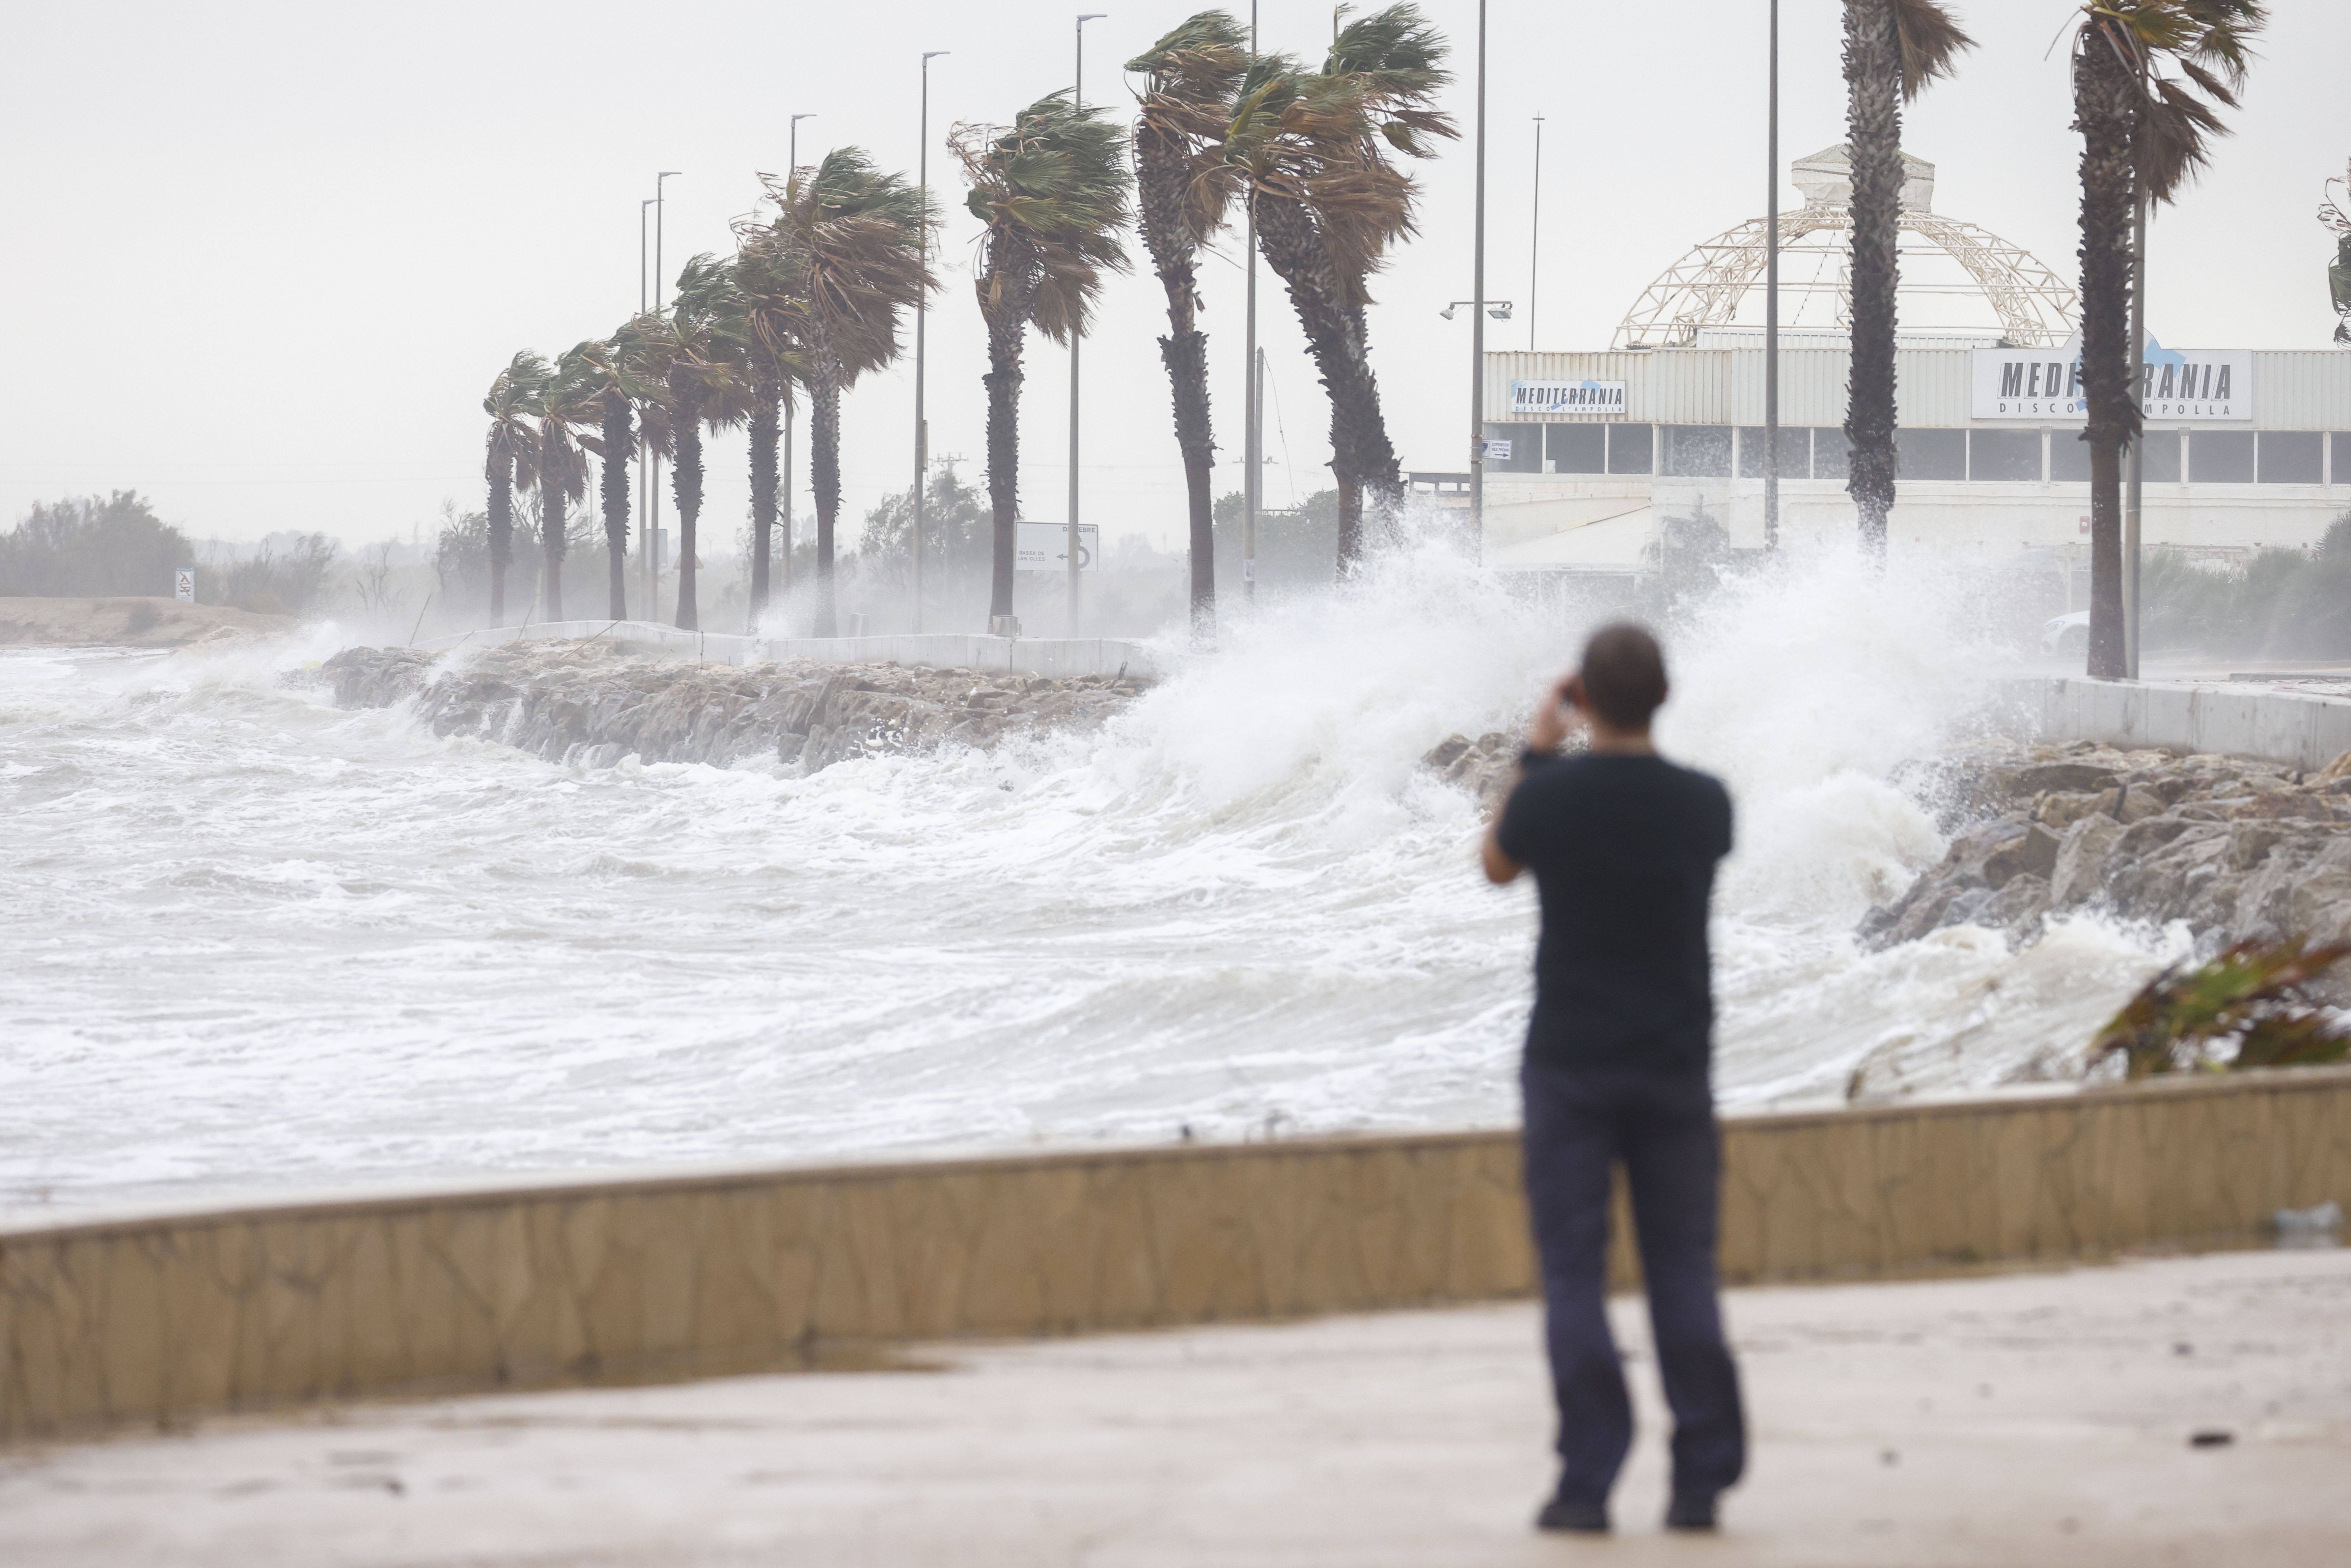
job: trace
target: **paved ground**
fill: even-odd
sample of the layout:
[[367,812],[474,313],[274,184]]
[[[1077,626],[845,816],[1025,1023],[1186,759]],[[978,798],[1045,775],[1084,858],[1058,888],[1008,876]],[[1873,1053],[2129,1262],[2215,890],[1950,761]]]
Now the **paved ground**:
[[[1465,1568],[1525,1564],[2056,1565],[2336,1564],[2351,1560],[2351,1252],[2244,1252],[1959,1281],[1740,1291],[1730,1304],[1757,1427],[1751,1479],[1728,1500],[1722,1539],[1665,1538],[1656,1525],[1665,1481],[1654,1388],[1635,1304],[1620,1315],[1644,1405],[1644,1441],[1615,1500],[1621,1532],[1606,1542],[1537,1537],[1526,1521],[1550,1478],[1534,1311],[1524,1305],[1081,1340],[946,1352],[944,1371],[746,1378],[662,1388],[577,1391],[359,1408],[292,1423],[219,1423],[193,1435],[0,1454],[0,1562],[12,1567],[628,1568],[1196,1564]],[[2226,1447],[2190,1445],[2206,1429],[2232,1435]]]

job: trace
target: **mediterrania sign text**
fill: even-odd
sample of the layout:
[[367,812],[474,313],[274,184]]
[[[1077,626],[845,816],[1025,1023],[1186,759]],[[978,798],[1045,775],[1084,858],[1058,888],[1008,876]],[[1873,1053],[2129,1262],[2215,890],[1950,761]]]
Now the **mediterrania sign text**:
[[[2252,355],[2246,350],[2168,350],[2150,340],[2143,370],[2142,407],[2147,420],[2175,424],[2252,420],[2253,414]],[[1976,350],[1973,356],[1972,417],[1977,420],[2018,420],[2042,423],[2086,422],[2086,408],[2077,342],[2053,352],[2006,348]]]
[[1621,417],[1625,413],[1626,383],[1620,382],[1511,382],[1510,412],[1514,414],[1576,414]]

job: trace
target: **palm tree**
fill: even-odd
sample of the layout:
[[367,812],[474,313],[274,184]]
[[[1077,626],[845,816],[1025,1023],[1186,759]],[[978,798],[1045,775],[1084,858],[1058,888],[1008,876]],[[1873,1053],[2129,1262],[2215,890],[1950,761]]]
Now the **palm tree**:
[[753,547],[749,622],[756,632],[768,601],[773,559],[772,539],[780,488],[778,457],[781,415],[791,401],[791,386],[805,368],[798,337],[804,313],[799,269],[768,227],[744,219],[737,225],[739,249],[734,263],[733,309],[724,326],[726,334],[739,344],[748,365],[749,477],[752,512]]
[[1236,91],[1249,67],[1245,29],[1226,11],[1209,10],[1193,16],[1124,68],[1147,78],[1134,133],[1139,228],[1167,296],[1170,330],[1158,343],[1171,382],[1176,437],[1185,465],[1188,494],[1192,619],[1202,635],[1212,628],[1215,610],[1211,477],[1214,448],[1209,414],[1206,335],[1196,329],[1196,251],[1223,226],[1238,186],[1238,170],[1222,156]]
[[519,350],[495,378],[482,406],[491,422],[486,439],[487,519],[491,599],[490,617],[494,624],[503,624],[506,572],[512,556],[513,497],[517,482],[526,487],[531,483],[538,434],[534,421],[541,411],[540,397],[551,371],[541,355]]
[[677,280],[676,300],[666,316],[649,314],[632,322],[625,355],[634,373],[656,392],[667,415],[674,497],[679,521],[676,625],[684,630],[698,630],[696,533],[703,492],[702,429],[725,429],[742,423],[748,407],[740,347],[727,329],[733,314],[731,267],[705,253],[687,262]]
[[1451,78],[1440,67],[1448,47],[1414,5],[1397,3],[1340,30],[1320,73],[1308,76],[1281,56],[1253,60],[1227,134],[1227,154],[1245,173],[1260,252],[1286,285],[1332,405],[1332,466],[1339,493],[1338,566],[1352,573],[1364,555],[1362,516],[1366,497],[1384,508],[1400,503],[1403,488],[1398,461],[1385,427],[1368,351],[1368,281],[1393,244],[1415,233],[1416,183],[1391,161],[1390,153],[1431,157],[1433,138],[1457,136],[1450,119],[1429,107],[1435,92]]
[[567,354],[545,384],[540,396],[533,460],[537,488],[540,500],[544,590],[541,615],[549,622],[565,620],[561,591],[561,564],[566,553],[567,506],[584,497],[586,465],[575,431],[601,418],[601,403],[591,378],[582,374],[572,356]]
[[611,339],[584,340],[564,355],[562,375],[577,378],[591,391],[600,432],[581,438],[581,444],[601,458],[601,497],[608,555],[610,615],[615,620],[626,619],[625,559],[629,537],[630,503],[627,467],[629,453],[637,437],[634,412],[650,392],[639,382],[625,350],[629,329],[626,326]]
[[2225,131],[2214,104],[2234,108],[2247,72],[2250,44],[2267,20],[2263,0],[2094,0],[2085,5],[2073,51],[2076,129],[2082,132],[2083,380],[2091,460],[2091,618],[2086,674],[2095,678],[2119,678],[2126,673],[2123,615],[2121,535],[2121,454],[2139,432],[2137,346],[2130,341],[2129,313],[2135,277],[2134,207],[2142,192],[2150,204],[2171,200],[2190,174],[2208,161],[2210,139]]
[[1974,44],[1937,0],[1844,0],[1844,73],[1848,86],[1848,131],[1853,229],[1850,287],[1852,324],[1848,415],[1844,426],[1850,448],[1847,490],[1856,502],[1861,538],[1871,550],[1883,551],[1896,478],[1896,306],[1899,197],[1904,175],[1900,141],[1900,103],[1914,100],[1932,79],[1951,74],[1956,55]]
[[994,525],[991,622],[1012,615],[1018,512],[1018,402],[1025,331],[1032,322],[1057,345],[1083,331],[1105,269],[1123,269],[1127,260],[1117,232],[1127,220],[1129,177],[1120,154],[1123,137],[1099,110],[1080,110],[1068,91],[1050,94],[1019,111],[1009,127],[960,125],[950,141],[971,182],[966,205],[986,226],[976,292],[989,338],[987,471]]
[[902,174],[882,171],[863,149],[834,149],[811,169],[794,171],[787,182],[764,181],[780,210],[758,242],[771,256],[781,291],[797,297],[797,318],[779,302],[775,325],[797,340],[800,376],[810,394],[810,482],[817,508],[815,635],[835,635],[834,559],[840,506],[840,406],[842,393],[857,378],[896,359],[900,312],[916,304],[934,281],[923,264],[925,225],[935,222],[920,191]]

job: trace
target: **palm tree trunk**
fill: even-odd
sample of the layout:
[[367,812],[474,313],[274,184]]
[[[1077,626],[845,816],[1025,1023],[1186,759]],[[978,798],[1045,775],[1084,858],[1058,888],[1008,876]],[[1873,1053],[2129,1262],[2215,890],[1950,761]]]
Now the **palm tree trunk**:
[[750,589],[750,628],[756,634],[768,601],[771,563],[771,536],[776,517],[778,488],[779,385],[772,366],[762,361],[755,371],[749,426],[749,471],[753,536],[752,571]]
[[502,453],[490,460],[487,531],[490,576],[490,621],[493,625],[504,624],[506,579],[512,549],[513,514],[513,460],[510,453]]
[[1340,281],[1332,267],[1311,214],[1300,201],[1262,192],[1255,195],[1260,251],[1286,286],[1332,406],[1332,465],[1341,496],[1337,565],[1341,575],[1353,575],[1364,557],[1364,502],[1392,507],[1402,497],[1399,465],[1384,427],[1375,379],[1370,367],[1362,314],[1343,305]]
[[1018,420],[1025,331],[1035,307],[1042,269],[1028,246],[1015,235],[1000,231],[991,236],[987,258],[975,285],[987,330],[990,370],[983,378],[988,402],[987,430],[988,486],[993,524],[990,620],[1013,615],[1017,552],[1019,435]]
[[629,537],[630,506],[627,454],[633,439],[632,410],[627,401],[616,394],[608,394],[602,423],[601,499],[608,555],[610,615],[615,621],[626,619],[625,559]]
[[840,379],[838,367],[826,356],[819,355],[823,361],[810,388],[810,486],[817,510],[815,636],[838,636],[835,576],[835,538],[841,497],[840,460]]
[[563,484],[559,477],[551,483],[544,476],[541,480],[542,515],[541,535],[544,585],[543,619],[551,622],[563,620],[561,566],[565,552],[566,501]]
[[674,435],[674,492],[679,520],[679,550],[676,626],[684,630],[699,630],[696,594],[696,527],[703,492],[703,468],[698,400],[681,399]]
[[1191,620],[1196,639],[1213,640],[1215,606],[1212,475],[1214,454],[1207,368],[1206,335],[1196,329],[1197,293],[1195,257],[1182,214],[1189,181],[1183,139],[1152,128],[1148,120],[1138,126],[1134,139],[1140,225],[1167,296],[1170,332],[1157,340],[1170,379],[1176,430],[1187,485]]
[[2132,145],[2136,117],[2133,75],[2099,28],[2092,27],[2083,40],[2074,63],[2075,127],[2085,137],[2081,164],[2082,354],[2086,419],[2085,436],[2091,447],[2091,612],[2086,672],[2092,678],[2118,679],[2126,674],[2122,582],[2121,455],[2138,430],[2139,416],[2131,384],[2136,356],[2128,327],[2134,267],[2132,230],[2134,199]]
[[1851,272],[1852,329],[1847,434],[1851,450],[1847,489],[1856,503],[1860,536],[1865,548],[1882,555],[1886,544],[1887,517],[1896,495],[1896,304],[1899,195],[1902,180],[1899,105],[1902,65],[1892,0],[1844,0],[1844,71],[1848,87],[1848,151],[1851,171],[1853,230]]

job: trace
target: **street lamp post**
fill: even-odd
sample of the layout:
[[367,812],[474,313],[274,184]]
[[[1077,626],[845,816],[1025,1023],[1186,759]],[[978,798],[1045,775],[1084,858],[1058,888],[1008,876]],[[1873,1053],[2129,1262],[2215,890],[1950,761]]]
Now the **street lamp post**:
[[1531,247],[1528,326],[1529,329],[1529,352],[1535,350],[1535,321],[1539,280],[1541,174],[1541,134],[1544,116],[1533,116],[1535,134],[1534,152],[1533,196],[1531,224]]
[[[1261,443],[1261,408],[1262,355],[1257,344],[1257,248],[1254,238],[1254,187],[1245,191],[1245,247],[1247,251],[1245,327],[1245,362],[1249,370],[1245,396],[1244,434],[1243,534],[1241,568],[1243,601],[1253,607],[1258,512],[1259,507],[1262,458]],[[1249,49],[1253,59],[1258,50],[1258,5],[1252,0],[1250,19]]]
[[[648,620],[658,619],[653,608],[657,586],[653,565],[654,538],[649,521],[648,501],[652,489],[647,465],[650,450],[641,416],[636,429],[639,548],[643,590],[642,606]],[[653,198],[641,200],[640,290],[639,316],[645,314],[649,305],[649,246],[648,210],[656,204]]]
[[[925,354],[928,282],[925,283],[918,296],[915,328],[914,382],[914,465],[911,536],[912,556],[912,632],[921,633],[923,614],[923,531],[925,490],[927,475],[927,433],[925,413]],[[921,193],[922,216],[918,242],[921,267],[927,278],[927,243],[930,227],[930,208],[927,181],[927,98],[928,61],[950,52],[942,50],[921,54],[921,101],[918,138],[918,183]]]
[[[660,621],[658,602],[660,484],[660,460],[657,453],[652,456],[650,496],[646,523],[649,560],[653,583],[646,606],[648,620]],[[657,314],[663,307],[664,291],[663,261],[664,221],[665,217],[665,180],[671,177],[681,177],[683,172],[664,171],[657,172],[654,209],[654,257],[653,281],[653,308]]]
[[[1082,312],[1071,328],[1070,363],[1070,422],[1067,538],[1067,637],[1078,636],[1081,600],[1080,501],[1081,417],[1080,358],[1082,332]],[[1075,25],[1076,45],[1073,108],[1082,112],[1082,27],[1088,20],[1102,19],[1106,14],[1077,14]]]
[[1778,283],[1779,263],[1779,0],[1771,0],[1768,16],[1770,28],[1767,152],[1767,214],[1764,450],[1763,457],[1764,530],[1766,550],[1778,549],[1779,499],[1779,344]]
[[[782,474],[780,519],[782,546],[778,576],[780,588],[788,593],[791,579],[791,554],[794,534],[793,501],[794,443],[794,413],[792,401],[787,398],[783,411],[782,430]],[[790,115],[788,123],[788,186],[797,179],[799,166],[797,159],[797,125],[801,120],[816,117],[812,112]]]
[[1475,190],[1473,290],[1475,307],[1472,320],[1473,351],[1469,501],[1471,528],[1482,563],[1485,438],[1484,434],[1484,303],[1486,174],[1487,0],[1479,0],[1478,14],[1478,79],[1475,140]]

